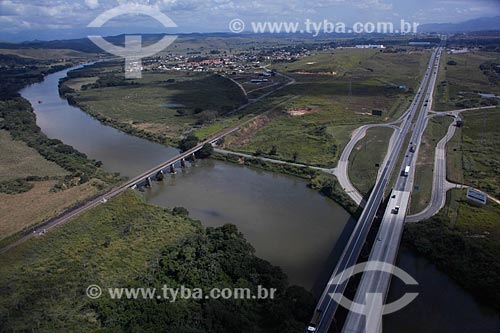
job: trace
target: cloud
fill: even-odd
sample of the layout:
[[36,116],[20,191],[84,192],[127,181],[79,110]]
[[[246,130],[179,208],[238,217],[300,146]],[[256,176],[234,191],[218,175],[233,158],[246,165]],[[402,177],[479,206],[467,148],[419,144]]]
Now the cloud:
[[85,0],[85,4],[91,9],[95,9],[99,7],[99,0]]
[[390,10],[394,7],[392,3],[386,3],[382,0],[364,0],[356,2],[356,6],[363,9],[379,10],[388,11],[386,10]]
[[[122,4],[139,4],[152,6],[167,15],[178,24],[180,31],[189,32],[226,31],[229,20],[239,18],[245,21],[302,22],[307,18],[317,22],[325,20],[349,23],[379,20],[395,20],[400,17],[411,19],[422,23],[459,21],[482,16],[490,16],[500,12],[500,0],[350,0],[316,0],[312,3],[301,0],[28,0],[0,0],[0,32],[16,30],[35,33],[37,30],[54,29],[53,34],[56,38],[62,34],[62,30],[57,31],[55,27],[62,29],[68,28],[82,31],[95,18],[99,11],[104,11]],[[112,20],[106,27],[126,30],[149,31],[158,30],[156,21],[143,15],[118,17]]]
[[12,3],[12,1],[7,0],[5,1],[0,2],[0,16],[14,16],[18,14],[17,8],[16,7],[14,3]]

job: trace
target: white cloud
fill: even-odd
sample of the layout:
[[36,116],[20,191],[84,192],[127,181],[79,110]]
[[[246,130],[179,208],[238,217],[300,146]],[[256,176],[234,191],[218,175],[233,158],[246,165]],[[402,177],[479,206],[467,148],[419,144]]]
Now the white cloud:
[[386,3],[382,0],[362,0],[357,3],[356,6],[363,9],[380,10],[385,10],[383,11],[391,10],[393,7],[392,3]]
[[85,0],[85,4],[91,9],[95,9],[99,7],[99,0]]

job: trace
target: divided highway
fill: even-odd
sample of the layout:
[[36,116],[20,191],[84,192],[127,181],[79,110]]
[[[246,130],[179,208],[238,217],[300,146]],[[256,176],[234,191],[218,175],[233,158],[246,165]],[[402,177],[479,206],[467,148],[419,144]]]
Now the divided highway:
[[[395,186],[390,198],[380,226],[379,231],[368,260],[394,264],[397,256],[404,225],[407,210],[409,206],[410,196],[412,189],[416,162],[420,143],[428,121],[427,115],[432,105],[432,100],[442,49],[437,48],[435,61],[429,68],[432,72],[430,82],[425,95],[425,101],[419,113],[402,165],[402,169],[398,176]],[[392,275],[386,272],[367,271],[363,275],[354,299],[355,303],[364,304],[368,293],[382,294],[384,301],[388,292]],[[343,333],[362,333],[366,331],[373,332],[381,332],[382,321],[369,322],[369,327],[366,326],[365,315],[350,311],[343,329]]]
[[[382,167],[382,171],[376,183],[361,215],[332,275],[331,281],[334,277],[342,277],[346,269],[352,266],[357,262],[360,253],[364,245],[377,211],[383,199],[384,193],[389,182],[402,148],[405,139],[410,131],[414,117],[416,114],[423,97],[423,92],[433,76],[433,68],[439,50],[435,50],[431,56],[430,63],[420,87],[414,100],[405,115],[401,129],[399,132],[394,145],[389,147],[388,157]],[[310,324],[306,329],[310,332],[319,332],[324,333],[328,332],[339,304],[332,299],[331,294],[344,294],[348,282],[348,278],[344,283],[338,284],[334,284],[328,283],[318,303],[313,317]]]

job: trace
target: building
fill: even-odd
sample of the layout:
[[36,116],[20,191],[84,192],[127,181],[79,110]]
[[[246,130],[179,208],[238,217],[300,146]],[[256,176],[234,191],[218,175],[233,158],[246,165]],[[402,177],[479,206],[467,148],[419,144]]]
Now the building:
[[409,42],[409,45],[412,46],[429,46],[432,44],[429,42]]
[[385,49],[385,46],[380,44],[381,45],[375,45],[369,44],[367,45],[356,45],[356,48],[369,49]]
[[477,203],[481,205],[486,205],[487,201],[487,195],[484,193],[474,189],[468,188],[467,193],[467,199],[475,203]]

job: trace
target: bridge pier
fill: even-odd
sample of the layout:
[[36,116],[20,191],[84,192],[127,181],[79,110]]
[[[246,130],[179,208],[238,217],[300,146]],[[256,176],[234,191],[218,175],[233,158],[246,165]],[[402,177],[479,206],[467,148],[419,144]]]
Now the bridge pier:
[[164,177],[164,173],[163,170],[160,170],[156,175],[156,179],[159,181],[163,181]]
[[178,172],[176,172],[174,164],[171,164],[170,167],[170,174],[175,174]]
[[196,162],[196,158],[195,153],[192,153],[191,158],[191,160],[194,164]]
[[151,177],[148,176],[146,179],[146,187],[150,188],[151,186],[152,188],[152,181]]
[[180,164],[181,162],[181,168],[186,168],[186,162],[184,158],[182,158]]

